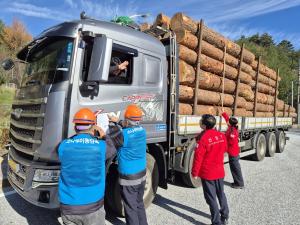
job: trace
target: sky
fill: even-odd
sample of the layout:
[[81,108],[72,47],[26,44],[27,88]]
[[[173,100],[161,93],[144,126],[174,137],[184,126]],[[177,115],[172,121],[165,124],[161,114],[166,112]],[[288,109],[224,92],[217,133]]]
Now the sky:
[[10,25],[14,18],[22,20],[30,33],[34,36],[36,36],[45,29],[64,21],[69,20],[78,19],[81,11],[85,11],[87,15],[97,19],[109,20],[116,16],[126,15],[149,14],[148,18],[142,19],[138,19],[139,22],[153,22],[157,14],[161,12],[171,17],[177,12],[182,12],[197,20],[204,19],[204,23],[227,37],[236,40],[242,35],[249,36],[257,33],[261,34],[266,32],[272,35],[277,44],[284,39],[291,41],[296,49],[300,49],[300,0],[196,0],[127,0],[54,0],[50,1],[34,0],[18,0],[8,1],[0,0],[0,18],[6,25]]

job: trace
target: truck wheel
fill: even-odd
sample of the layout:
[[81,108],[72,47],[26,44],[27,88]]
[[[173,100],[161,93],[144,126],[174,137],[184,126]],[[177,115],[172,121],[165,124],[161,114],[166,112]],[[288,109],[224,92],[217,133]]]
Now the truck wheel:
[[[125,216],[124,208],[121,197],[120,192],[120,188],[118,178],[118,174],[117,167],[114,165],[115,166],[111,169],[109,174],[107,178],[106,199],[106,203],[109,209],[114,212],[117,216]],[[147,162],[146,177],[147,175],[146,181],[145,190],[143,198],[145,207],[146,208],[151,204],[156,194],[158,186],[159,180],[159,174],[158,167],[154,158],[154,157],[147,153]]]
[[190,154],[188,173],[182,174],[182,179],[185,185],[188,185],[186,186],[196,188],[201,186],[201,184],[202,184],[200,179],[194,179],[191,174],[193,164],[194,156],[194,152],[193,150],[191,154]]
[[254,159],[257,161],[262,161],[264,159],[266,152],[266,139],[265,135],[261,133],[261,134],[258,135],[256,143],[256,153],[254,155]]
[[282,131],[276,131],[276,152],[278,153],[282,153],[284,150],[286,144],[285,133]]
[[276,149],[276,136],[274,132],[269,132],[267,133],[266,134],[266,138],[267,148],[266,155],[270,157],[273,157],[275,155]]

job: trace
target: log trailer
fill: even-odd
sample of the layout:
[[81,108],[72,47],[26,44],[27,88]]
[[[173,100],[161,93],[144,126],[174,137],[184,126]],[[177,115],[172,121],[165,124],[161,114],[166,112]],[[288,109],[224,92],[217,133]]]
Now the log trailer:
[[[60,165],[57,154],[57,146],[64,139],[74,134],[72,119],[76,111],[83,107],[88,107],[99,113],[97,119],[102,126],[106,123],[105,116],[109,112],[122,117],[124,110],[129,103],[136,103],[141,107],[144,113],[142,126],[147,130],[147,178],[144,199],[146,207],[152,202],[158,187],[167,188],[167,181],[173,181],[175,176],[180,175],[186,184],[193,187],[198,187],[200,183],[192,178],[190,173],[193,160],[193,152],[195,145],[195,138],[200,131],[199,122],[201,115],[185,115],[179,114],[178,87],[178,61],[176,37],[173,32],[166,31],[158,27],[144,32],[116,24],[92,19],[82,19],[75,21],[62,23],[43,32],[17,54],[18,59],[24,61],[27,66],[21,86],[17,91],[12,107],[10,127],[10,139],[8,177],[10,183],[17,193],[32,204],[42,207],[54,209],[59,207],[58,192],[58,181],[60,170]],[[292,117],[270,117],[266,118],[252,117],[239,117],[240,131],[240,144],[242,152],[249,150],[259,162],[266,156],[274,156],[275,152],[283,152],[287,140],[285,132],[292,124]],[[115,162],[109,162],[107,175],[106,204],[117,213],[121,214],[122,208]],[[112,57],[117,57],[122,61],[127,60],[129,64],[125,76],[117,83],[111,82],[109,74],[110,61]],[[217,129],[225,131],[227,125],[217,115]],[[7,60],[3,65],[8,69],[13,66],[11,60]],[[153,36],[166,34],[167,38],[159,40]]]

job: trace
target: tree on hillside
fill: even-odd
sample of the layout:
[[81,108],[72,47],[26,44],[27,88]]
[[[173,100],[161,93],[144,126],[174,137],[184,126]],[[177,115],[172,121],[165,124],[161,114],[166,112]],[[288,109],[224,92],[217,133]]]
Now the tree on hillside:
[[22,47],[29,42],[32,38],[32,37],[27,31],[25,27],[22,22],[16,19],[15,18],[11,26],[5,26],[0,34],[0,41],[7,49],[11,54],[15,54]]
[[260,44],[261,46],[266,47],[274,46],[275,44],[273,39],[272,36],[267,33],[265,33],[261,35],[260,40]]
[[4,22],[3,24],[2,20],[0,20],[0,33],[1,33],[4,27]]
[[[248,49],[257,56],[255,57],[262,56],[262,62],[269,67],[276,71],[278,67],[279,69],[282,80],[279,84],[279,98],[285,101],[290,104],[292,100],[291,97],[291,82],[297,80],[297,76],[298,60],[300,57],[300,51],[295,51],[293,46],[290,41],[286,40],[281,41],[278,45],[275,45],[273,37],[266,33],[262,35],[256,34],[249,37],[242,37],[236,42],[241,45],[243,42]],[[294,95],[293,101],[296,102],[296,95]],[[296,84],[294,87],[294,93],[296,93]]]
[[282,40],[277,46],[281,49],[287,52],[291,52],[294,51],[294,47],[292,43],[290,41],[286,40]]
[[[11,26],[6,26],[2,23],[3,25],[1,30],[1,22],[0,25],[0,61],[6,58],[15,58],[16,53],[29,42],[32,38],[21,21],[15,19]],[[19,65],[19,63],[16,63],[16,67],[11,71],[7,72],[0,68],[0,84],[7,82],[15,82],[18,86],[21,80],[24,68],[24,65]]]

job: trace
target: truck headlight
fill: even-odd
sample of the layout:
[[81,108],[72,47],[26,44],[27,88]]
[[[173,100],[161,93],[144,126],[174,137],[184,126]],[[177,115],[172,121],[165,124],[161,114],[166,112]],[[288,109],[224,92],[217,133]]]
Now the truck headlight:
[[60,170],[48,170],[39,169],[35,170],[35,175],[34,173],[33,181],[42,182],[58,182],[60,174]]

